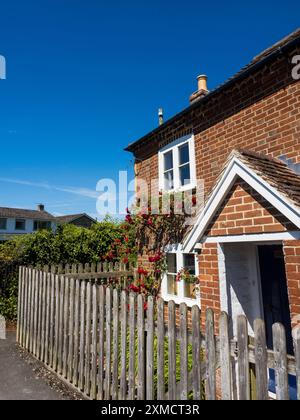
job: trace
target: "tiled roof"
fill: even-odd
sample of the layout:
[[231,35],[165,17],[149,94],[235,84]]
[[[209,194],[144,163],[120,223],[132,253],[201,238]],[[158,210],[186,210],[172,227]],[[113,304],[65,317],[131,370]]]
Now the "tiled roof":
[[80,214],[77,214],[61,216],[58,216],[55,218],[59,224],[67,224],[72,222],[73,221],[82,217],[86,217],[90,219],[90,220],[94,220],[96,223],[96,221],[86,214],[84,213]]
[[51,215],[51,214],[45,211],[31,210],[15,208],[12,208],[0,207],[0,217],[5,218],[21,218],[25,219],[44,220],[51,221],[56,219]]
[[232,152],[229,159],[230,159],[234,156],[238,157],[238,158],[255,172],[270,185],[292,202],[298,206],[300,206],[300,175],[288,167],[286,163],[278,159],[272,158],[265,155],[242,149],[237,149]]

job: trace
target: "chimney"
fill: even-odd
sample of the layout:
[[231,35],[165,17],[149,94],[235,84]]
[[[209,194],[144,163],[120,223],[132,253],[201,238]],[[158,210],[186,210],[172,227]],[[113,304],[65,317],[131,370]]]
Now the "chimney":
[[42,204],[38,204],[37,206],[37,210],[41,212],[45,211],[45,206]]
[[207,95],[209,92],[207,88],[207,76],[205,75],[200,75],[197,77],[198,83],[198,90],[191,95],[190,98],[190,104],[192,104],[196,102],[200,99]]
[[164,119],[163,108],[159,108],[158,112],[159,122],[159,126],[160,126],[164,123]]

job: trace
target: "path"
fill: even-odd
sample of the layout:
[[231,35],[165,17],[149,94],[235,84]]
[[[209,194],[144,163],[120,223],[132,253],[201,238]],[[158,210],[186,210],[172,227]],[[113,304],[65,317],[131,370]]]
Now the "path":
[[51,388],[42,377],[38,377],[31,366],[20,356],[20,352],[15,342],[15,332],[7,332],[7,340],[0,340],[0,400],[57,400],[66,399],[61,393]]

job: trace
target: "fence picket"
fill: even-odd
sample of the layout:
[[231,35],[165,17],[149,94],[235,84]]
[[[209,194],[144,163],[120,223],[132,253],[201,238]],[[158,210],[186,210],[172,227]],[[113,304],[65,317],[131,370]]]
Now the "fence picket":
[[51,270],[50,281],[51,294],[50,305],[50,324],[49,329],[50,327],[49,336],[49,364],[52,368],[53,366],[53,358],[54,338],[54,331],[55,311],[55,277],[52,271]]
[[276,395],[278,400],[288,400],[289,398],[288,381],[287,362],[286,339],[285,330],[282,324],[277,323],[272,326],[274,351],[275,371]]
[[250,400],[249,372],[249,363],[248,340],[248,325],[246,317],[244,315],[240,315],[237,319],[237,334],[238,356],[238,386],[239,400]]
[[157,398],[161,401],[165,399],[165,328],[164,311],[165,305],[163,299],[159,297],[157,304]]
[[111,323],[112,313],[111,315],[112,309],[112,297],[111,288],[107,286],[106,291],[106,352],[105,359],[106,363],[105,364],[105,400],[111,400],[111,330],[112,326]]
[[221,392],[223,400],[232,400],[232,392],[231,369],[230,342],[229,335],[229,322],[227,313],[222,312],[220,316],[219,324],[220,334],[220,358],[221,380]]
[[[84,371],[85,351],[85,326],[86,306],[85,308],[86,302],[85,303],[86,295],[86,283],[81,281],[80,286],[80,342],[79,347],[80,345],[79,356],[79,379],[78,386],[80,390],[84,390]],[[79,270],[81,269],[79,266]]]
[[129,379],[128,386],[129,390],[128,395],[129,400],[135,400],[135,368],[136,346],[135,336],[136,324],[136,312],[135,308],[136,300],[135,295],[131,292],[129,299]]
[[[78,371],[79,363],[79,357],[80,349],[79,345],[80,333],[80,321],[79,317],[80,311],[80,283],[79,279],[77,279],[75,285],[74,309],[74,353],[73,372],[73,376],[72,381],[75,387],[79,386],[78,385],[78,377],[79,369]],[[73,265],[72,270],[73,274],[75,270],[74,266]]]
[[187,320],[187,305],[181,302],[179,311],[180,313],[180,400],[188,400],[188,343]]
[[126,386],[126,374],[127,370],[126,366],[127,344],[127,293],[123,290],[121,294],[121,362],[120,385],[120,400],[125,400],[127,391]]
[[17,323],[16,340],[19,344],[20,342],[20,336],[22,321],[21,302],[22,302],[23,282],[23,277],[22,275],[23,267],[19,267],[18,289],[19,291],[18,295],[17,314],[18,314]]
[[171,300],[168,304],[168,388],[169,386],[168,393],[168,400],[177,400],[176,385],[176,327],[175,322],[176,324],[175,309],[175,302]]
[[144,316],[144,302],[143,295],[139,294],[137,299],[138,303],[137,314],[138,341],[138,372],[137,395],[137,400],[145,400],[145,339]]
[[146,359],[146,400],[154,400],[154,385],[153,381],[154,373],[154,306],[153,297],[149,295],[147,303],[147,336]]
[[32,303],[34,307],[34,320],[33,335],[33,339],[32,352],[36,357],[37,353],[37,346],[38,326],[38,289],[39,291],[38,285],[38,281],[39,273],[35,271],[35,274],[33,278],[34,284],[34,294]]
[[72,277],[69,281],[69,324],[68,328],[69,334],[68,351],[67,360],[67,378],[69,382],[72,382],[73,375],[73,371],[74,349],[74,280]]
[[98,400],[103,400],[104,382],[104,348],[105,336],[104,331],[105,309],[105,300],[104,287],[100,285],[99,296],[99,351],[98,374]]
[[65,283],[66,281],[64,277],[60,275],[59,278],[60,285],[59,294],[59,314],[58,345],[58,352],[57,356],[58,360],[58,365],[57,369],[59,374],[62,374],[63,357],[63,345],[64,323],[64,297]]
[[49,342],[50,322],[50,311],[51,291],[51,286],[50,282],[51,278],[51,274],[50,271],[47,275],[46,282],[46,308],[45,329],[45,345],[44,356],[44,360],[46,364],[49,364]]
[[113,354],[112,377],[112,399],[117,401],[118,395],[118,369],[119,347],[119,297],[118,290],[114,288],[113,293]]
[[267,349],[266,340],[265,325],[263,320],[258,319],[254,321],[255,348],[255,353],[256,375],[256,392],[257,400],[268,400],[268,384],[267,361]]
[[98,326],[98,301],[97,288],[96,284],[93,284],[92,289],[92,336],[91,351],[92,355],[91,362],[91,390],[90,395],[92,399],[96,399],[97,393],[97,346],[98,338],[97,334]]
[[193,364],[192,369],[193,394],[193,400],[201,400],[201,364],[202,366],[201,359],[201,342],[200,319],[200,310],[198,306],[193,306],[192,311],[192,360]]
[[63,344],[63,351],[62,374],[65,379],[67,377],[68,365],[67,367],[68,359],[68,352],[69,330],[69,280],[65,281],[64,300],[64,307],[63,314],[64,320],[63,318],[64,323]]
[[54,337],[55,343],[54,341],[53,356],[52,365],[54,370],[57,371],[58,369],[58,363],[59,341],[59,330],[60,324],[59,320],[60,312],[60,285],[59,276],[55,274],[55,311],[54,332]]
[[205,324],[206,336],[205,348],[206,368],[206,374],[207,378],[206,383],[206,400],[216,400],[216,350],[214,330],[214,312],[210,309],[206,309],[206,320]]
[[85,341],[85,360],[84,377],[85,375],[84,384],[85,382],[84,388],[84,392],[86,395],[90,395],[91,384],[90,380],[91,356],[91,283],[89,282],[87,283],[86,292],[86,323],[85,328],[86,326],[85,336],[86,334]]

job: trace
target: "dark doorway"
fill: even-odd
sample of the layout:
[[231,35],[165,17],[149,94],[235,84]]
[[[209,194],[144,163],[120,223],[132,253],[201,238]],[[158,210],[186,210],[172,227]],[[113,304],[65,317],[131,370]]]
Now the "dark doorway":
[[[272,324],[279,322],[284,325],[286,333],[287,351],[290,355],[294,355],[293,344],[290,311],[285,268],[283,250],[282,245],[269,245],[267,246],[258,246],[261,281],[262,294],[264,315],[266,327],[267,345],[269,349],[273,349]],[[290,395],[291,400],[296,398],[296,378],[289,375]],[[269,375],[269,391],[275,392],[275,372],[270,368]]]
[[267,344],[270,349],[273,349],[272,328],[272,324],[279,322],[283,324],[286,330],[287,350],[289,354],[293,354],[293,346],[290,311],[286,277],[283,250],[281,245],[270,245],[266,246],[258,246],[260,269],[264,316],[266,324]]

